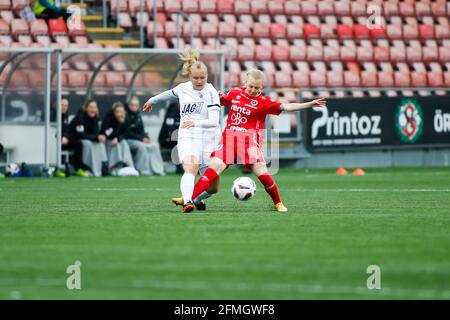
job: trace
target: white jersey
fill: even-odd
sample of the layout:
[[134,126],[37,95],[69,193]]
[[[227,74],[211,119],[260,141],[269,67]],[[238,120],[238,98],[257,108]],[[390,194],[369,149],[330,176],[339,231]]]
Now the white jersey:
[[[149,99],[152,104],[157,103],[162,100],[173,98],[178,98],[180,106],[180,125],[185,121],[189,120],[196,121],[200,121],[208,119],[208,110],[216,110],[220,111],[220,99],[216,90],[211,84],[207,83],[201,91],[195,90],[191,81],[188,81],[180,84],[174,88]],[[197,126],[187,129],[179,128],[178,137],[200,137],[210,135],[215,135],[220,134],[221,131],[219,122],[215,127],[205,127]]]

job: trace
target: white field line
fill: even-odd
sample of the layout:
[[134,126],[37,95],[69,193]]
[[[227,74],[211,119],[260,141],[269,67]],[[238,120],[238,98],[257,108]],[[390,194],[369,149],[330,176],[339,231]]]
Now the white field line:
[[153,280],[149,281],[141,280],[132,280],[131,286],[138,288],[172,289],[176,290],[185,289],[212,290],[216,291],[220,289],[239,291],[255,291],[272,292],[306,294],[341,294],[364,295],[369,295],[373,296],[378,294],[382,296],[405,297],[427,298],[430,299],[435,298],[450,299],[450,290],[444,290],[441,291],[429,289],[397,288],[383,288],[379,290],[372,290],[362,287],[329,286],[317,285],[288,284],[282,283],[268,283],[261,285],[255,285],[248,283],[241,282],[237,283],[225,283],[215,284],[204,281],[188,281],[184,282],[174,281],[165,281]]

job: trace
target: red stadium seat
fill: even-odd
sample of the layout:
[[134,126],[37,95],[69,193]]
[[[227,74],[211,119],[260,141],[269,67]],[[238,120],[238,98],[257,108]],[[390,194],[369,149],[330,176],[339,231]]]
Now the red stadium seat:
[[406,57],[407,61],[412,62],[421,61],[422,59],[422,55],[421,48],[419,47],[406,47]]
[[401,39],[402,37],[402,26],[400,25],[395,25],[391,24],[393,25],[387,25],[386,31],[387,35],[390,39]]
[[276,45],[272,47],[272,56],[275,61],[284,61],[289,59],[289,48],[288,46]]
[[216,25],[212,24],[209,22],[202,22],[200,28],[200,34],[202,38],[205,38],[216,37],[218,33],[218,29]]
[[429,62],[432,61],[438,61],[439,59],[439,55],[438,48],[435,42],[430,45],[424,46],[426,47],[422,47],[423,57],[423,61]]
[[450,48],[447,48],[443,46],[440,46],[438,49],[439,53],[439,57],[440,61],[445,62],[450,62]]
[[[112,13],[115,14],[119,8],[120,13],[121,12],[128,12],[128,1],[119,1],[111,0],[109,1],[110,5],[110,8]],[[117,4],[119,4],[119,7],[117,7]]]
[[257,45],[255,49],[255,60],[260,61],[268,61],[272,60],[272,48],[264,45]]
[[10,26],[9,22],[4,19],[0,18],[0,35],[9,35],[10,33]]
[[11,22],[14,18],[13,12],[11,11],[0,11],[0,18],[4,19],[5,20],[9,23],[11,23]]
[[252,2],[251,0],[251,13],[254,15],[258,15],[263,14],[268,12],[267,6],[266,5],[266,1],[257,0],[253,0]]
[[[351,14],[350,7],[350,3],[352,2],[342,1],[335,1],[334,4],[334,10],[336,15],[339,16],[350,16]],[[319,10],[320,12],[320,7]]]
[[367,13],[366,8],[366,4],[361,2],[353,1],[352,2],[351,0],[350,5],[351,16],[363,16],[365,17]]
[[218,33],[219,31],[219,36],[224,37],[234,37],[235,35],[235,29],[233,24],[226,22],[220,22],[219,24]]
[[305,37],[319,37],[320,33],[320,31],[319,26],[312,24],[304,24],[303,29],[303,33]]
[[349,25],[342,25],[342,24],[336,26],[336,33],[339,38],[352,38],[353,36],[353,26]]
[[405,16],[414,16],[415,14],[415,7],[414,3],[410,2],[401,2],[398,4],[400,15]]
[[429,39],[434,38],[434,26],[430,25],[425,25],[419,25],[419,34],[420,38],[425,39]]
[[343,87],[344,85],[343,73],[338,71],[333,71],[335,70],[331,71],[327,71],[327,85],[331,87]]
[[236,25],[236,37],[241,38],[248,37],[252,37],[253,35],[253,33],[250,27],[247,25],[241,22],[238,22]]
[[308,72],[300,71],[294,71],[292,75],[293,85],[296,87],[300,88],[309,87],[310,85],[309,77],[309,73]]
[[194,13],[199,11],[199,5],[197,0],[183,0],[182,2],[182,6],[183,12],[188,13]]
[[161,86],[163,82],[162,78],[160,74],[156,72],[146,72],[141,76],[143,76],[144,84],[147,87],[159,87]]
[[446,26],[440,25],[436,25],[435,28],[435,35],[437,39],[443,39],[450,38],[450,29],[448,25]]
[[[78,36],[82,36],[86,35],[86,27],[83,21],[81,20],[77,20],[76,22],[72,22],[69,20],[67,24],[67,25],[69,36],[73,37]],[[120,18],[120,20],[121,26],[125,27],[127,24],[127,28],[131,28],[132,24],[131,19],[127,13],[121,13]],[[126,18],[122,18],[122,14],[123,14],[127,15],[130,20],[127,22],[123,20],[121,20]],[[123,26],[122,22],[126,22]]]
[[11,22],[11,33],[13,36],[24,35],[28,35],[29,33],[29,28],[27,23],[26,20],[22,19],[13,19]]
[[292,80],[291,75],[292,74],[281,71],[277,71],[275,74],[275,81],[274,86],[279,88],[286,87],[292,87]]
[[11,8],[11,4],[10,0],[5,0],[0,2],[0,10],[10,10]]
[[166,0],[168,1],[164,1],[164,4],[165,10],[168,14],[177,13],[181,11],[182,11],[182,7],[181,2],[180,0]]
[[[27,0],[12,0],[12,9],[17,12],[18,12],[23,9],[29,5],[29,1]],[[6,3],[9,1],[5,0],[7,1],[1,1]]]
[[411,85],[414,87],[426,87],[427,85],[427,77],[426,72],[422,71],[414,71],[412,72],[411,73]]
[[292,61],[300,61],[306,59],[306,52],[305,47],[301,47],[294,45],[289,47],[289,59]]
[[387,47],[379,46],[375,46],[374,49],[374,60],[378,62],[387,61],[389,61],[389,48]]
[[243,61],[253,60],[254,58],[254,48],[246,45],[238,45],[237,56],[238,60]]
[[445,73],[444,71],[444,84],[446,87],[450,87],[450,71],[446,71]]
[[[154,0],[147,0],[146,3],[146,7],[148,11],[152,13],[154,8]],[[159,12],[163,11],[164,7],[164,0],[157,0],[157,7],[156,5],[157,12]]]
[[199,12],[203,14],[215,13],[216,11],[216,3],[215,1],[207,0],[199,0]]
[[329,1],[319,1],[318,4],[318,12],[319,16],[333,15],[334,13],[334,11],[333,2]]
[[106,86],[111,88],[124,87],[126,86],[125,77],[124,79],[124,74],[120,72],[108,72],[106,75]]
[[254,24],[253,29],[253,36],[256,38],[266,38],[270,36],[269,27],[269,25],[267,24],[257,22],[257,23]]
[[397,71],[395,72],[394,73],[394,83],[396,87],[409,87],[411,83],[409,71]]
[[424,2],[416,2],[415,5],[416,15],[419,16],[427,16],[431,15],[431,10],[430,3]]
[[377,85],[377,73],[373,71],[362,71],[361,74],[361,85],[365,87],[376,87]]
[[299,26],[293,23],[288,23],[287,26],[287,37],[291,39],[303,38],[303,30],[302,26]]
[[234,5],[234,12],[238,15],[243,14],[247,14],[251,13],[250,7],[250,3],[249,1],[239,0],[235,0],[237,1],[233,1]]
[[385,38],[386,36],[386,31],[384,27],[380,27],[378,28],[374,28],[370,29],[370,34],[371,38],[376,38],[374,39],[381,38]]
[[397,62],[406,60],[406,50],[404,46],[396,46],[394,45],[390,47],[390,57],[391,61]]
[[325,72],[313,71],[311,72],[310,73],[310,83],[311,87],[326,87],[327,83],[326,77],[326,73]]
[[357,24],[353,26],[354,34],[356,38],[369,38],[370,33],[369,30],[366,25]]
[[89,72],[83,71],[67,71],[66,75],[67,79],[67,85],[72,88],[84,88],[87,86],[88,82],[88,78]]
[[305,16],[315,16],[318,14],[317,5],[315,2],[309,1],[302,1],[301,3],[302,15]]
[[234,13],[233,2],[232,0],[217,0],[216,5],[216,7],[217,13],[221,14],[230,13]]
[[57,35],[66,35],[68,32],[66,24],[63,19],[49,19],[48,22],[50,33],[54,38]]
[[394,79],[393,74],[392,72],[384,71],[380,71],[382,72],[378,72],[378,82],[379,86],[384,87],[392,87],[394,84]]
[[383,12],[385,16],[395,16],[399,15],[399,13],[398,4],[393,2],[387,1],[383,3]]
[[301,10],[300,3],[295,1],[287,1],[285,2],[284,3],[284,11],[286,15],[299,15],[301,14]]
[[[147,24],[147,35],[149,39],[153,39],[154,32],[153,27],[153,21],[149,21]],[[161,37],[163,36],[165,31],[163,25],[160,23],[158,21],[156,25],[157,37]],[[174,27],[175,25],[175,23],[174,22],[167,22],[166,27],[167,30],[168,26],[170,30],[170,24],[172,23]],[[171,35],[166,33],[166,37],[170,37]]]
[[323,59],[326,61],[335,61],[340,60],[340,54],[339,47],[336,47],[326,46],[324,47],[323,48]]
[[32,36],[44,35],[48,35],[49,31],[46,21],[43,19],[39,19],[32,21],[30,24],[30,32]]
[[286,26],[280,23],[274,23],[269,25],[269,30],[271,38],[285,38],[286,36]]
[[359,46],[356,50],[356,60],[362,62],[368,61],[372,61],[374,59],[373,54],[373,48],[371,47],[366,47]]
[[432,15],[435,16],[446,16],[446,13],[445,2],[439,1],[441,2],[433,2],[431,3],[431,7]]
[[285,13],[284,12],[284,9],[283,2],[273,1],[269,1],[267,5],[268,12],[272,15],[281,14]]
[[417,25],[413,25],[405,24],[407,25],[403,25],[403,35],[404,39],[414,39],[418,38],[418,30]]
[[306,59],[309,61],[319,61],[323,59],[323,48],[314,46],[307,46],[306,49]]
[[127,29],[129,29],[133,26],[133,22],[131,21],[131,17],[129,13],[127,12],[123,12],[119,13],[119,23],[120,27]]
[[444,85],[444,81],[442,72],[430,71],[427,73],[428,85],[431,87],[443,87]]
[[361,84],[359,73],[352,71],[345,71],[344,74],[344,82],[345,86],[350,87],[359,87]]
[[351,47],[343,46],[341,46],[340,49],[340,56],[343,62],[344,61],[355,61],[356,57],[356,49]]
[[30,75],[29,72],[20,70],[18,70],[14,72],[11,78],[10,85],[10,87],[30,87],[29,80]]

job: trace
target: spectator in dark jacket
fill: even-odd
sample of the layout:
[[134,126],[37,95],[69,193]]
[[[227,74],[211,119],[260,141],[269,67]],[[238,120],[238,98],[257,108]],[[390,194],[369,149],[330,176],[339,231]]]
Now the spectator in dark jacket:
[[106,137],[104,134],[100,134],[98,111],[97,103],[93,100],[88,100],[69,125],[69,138],[81,142],[83,146],[82,157],[82,162],[91,169],[94,176],[108,175],[108,165],[105,145]]
[[67,22],[68,18],[71,17],[71,14],[67,12],[67,10],[56,4],[54,0],[34,0],[32,9],[35,14],[37,18],[48,19],[56,19],[61,17]]
[[138,171],[143,175],[149,175],[153,173],[159,175],[164,175],[164,168],[159,145],[158,143],[152,141],[145,131],[143,121],[140,112],[140,100],[135,96],[129,101],[128,105],[126,123],[127,128],[125,136],[132,152],[135,166]]
[[[88,177],[90,175],[83,170],[82,161],[82,149],[83,149],[81,141],[72,139],[70,138],[69,129],[69,103],[68,99],[64,98],[61,101],[61,115],[62,119],[61,136],[61,142],[62,150],[73,150],[74,153],[73,158],[73,165],[75,170],[74,174],[78,176]],[[56,108],[53,108],[51,114],[51,121],[54,122],[56,121],[57,112]],[[58,168],[55,174],[58,176],[65,176],[65,174]]]
[[120,102],[113,103],[112,109],[104,116],[101,128],[100,133],[106,136],[106,146],[110,170],[114,172],[120,167],[124,165],[134,167],[133,160],[128,143],[124,138],[126,133],[126,126],[125,122],[126,118],[126,113],[124,105]]

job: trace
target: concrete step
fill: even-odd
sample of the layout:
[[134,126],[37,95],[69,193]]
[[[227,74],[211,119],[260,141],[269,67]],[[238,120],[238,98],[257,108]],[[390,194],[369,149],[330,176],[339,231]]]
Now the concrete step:
[[117,39],[95,39],[97,40],[93,40],[93,43],[104,45],[114,44],[119,45],[122,47],[127,48],[125,47],[131,48],[135,48],[140,47],[140,43],[139,40],[127,39],[129,40]]
[[103,26],[103,17],[99,15],[84,15],[86,16],[81,16],[81,20],[83,21],[87,28],[102,28]]
[[86,28],[86,30],[91,40],[95,41],[96,40],[123,40],[125,30],[122,28],[109,28],[89,27],[91,28]]

